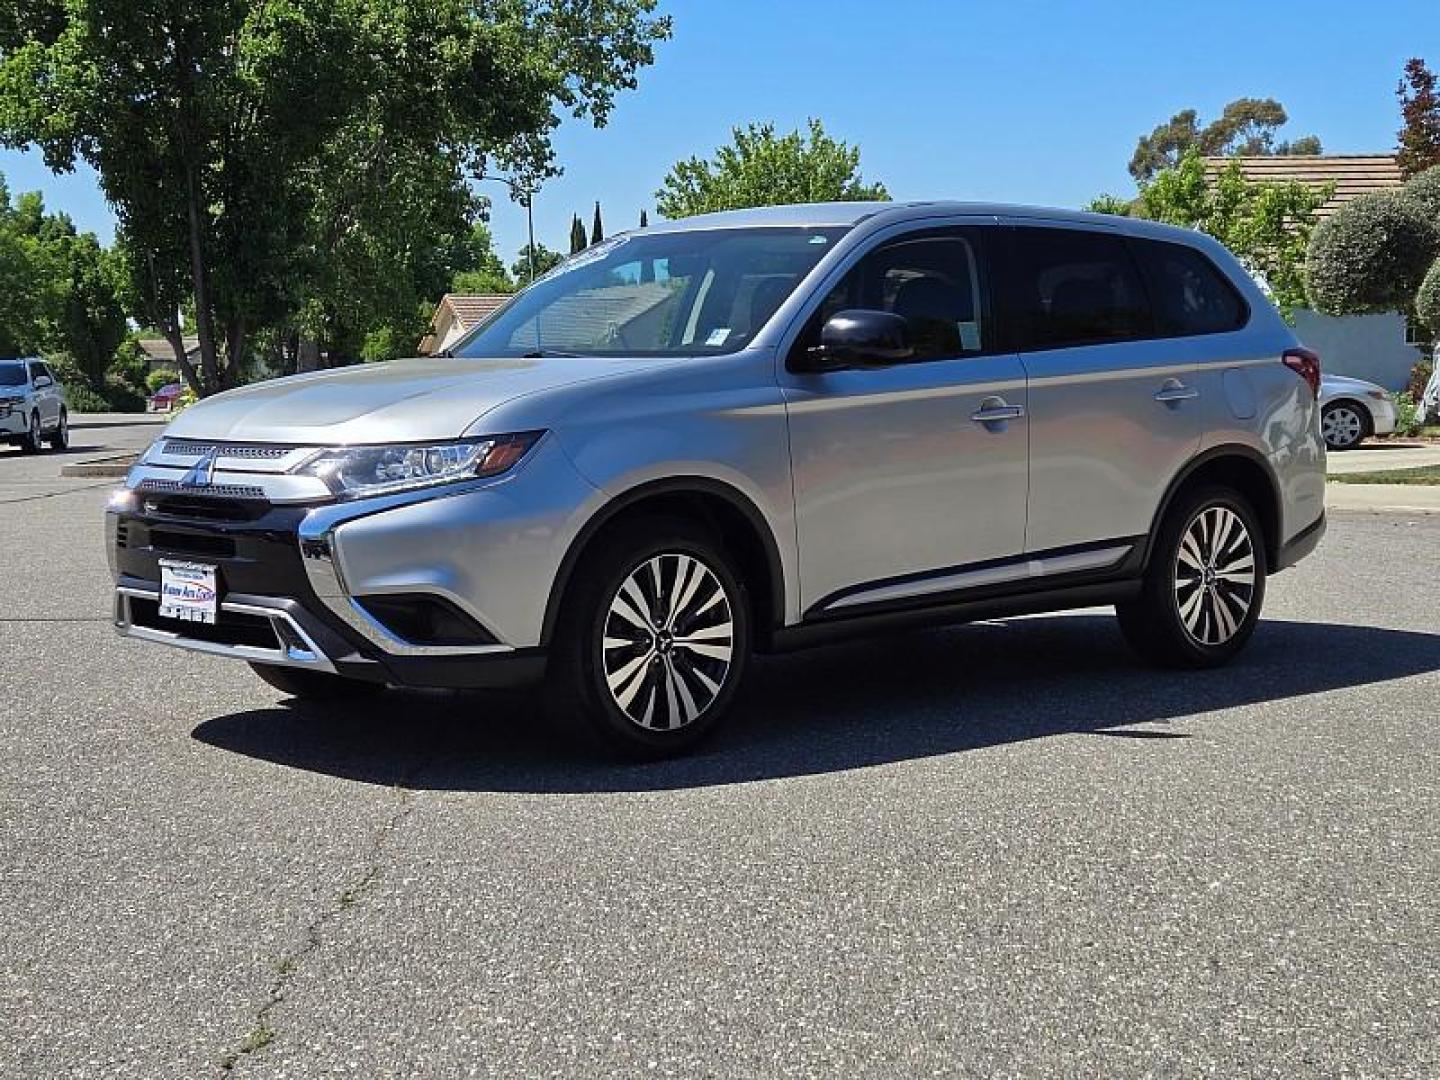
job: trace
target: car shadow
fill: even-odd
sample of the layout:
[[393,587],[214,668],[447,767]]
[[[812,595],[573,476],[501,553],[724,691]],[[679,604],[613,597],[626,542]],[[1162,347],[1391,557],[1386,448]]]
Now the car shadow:
[[532,695],[467,692],[390,691],[360,704],[317,705],[297,703],[218,716],[196,726],[192,737],[211,746],[266,761],[365,782],[432,790],[568,793],[678,789],[827,773],[941,755],[1063,734],[1101,735],[1140,740],[1184,740],[1187,732],[1135,725],[1158,724],[1207,712],[1369,684],[1440,669],[1440,634],[1265,620],[1242,656],[1223,670],[1172,673],[1142,666],[1124,645],[1112,618],[1094,613],[982,624],[861,641],[805,653],[757,659],[732,718],[692,756],[654,764],[616,764],[582,756],[546,724]]

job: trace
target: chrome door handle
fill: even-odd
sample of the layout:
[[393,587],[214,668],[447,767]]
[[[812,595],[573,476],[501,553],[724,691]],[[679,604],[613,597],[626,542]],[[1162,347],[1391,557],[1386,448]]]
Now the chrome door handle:
[[1154,400],[1161,403],[1171,403],[1194,399],[1200,395],[1198,390],[1187,386],[1178,379],[1169,379],[1154,396]]
[[972,421],[986,424],[1002,422],[1023,417],[1025,413],[1024,407],[1019,405],[1010,405],[1000,397],[991,397],[983,400],[979,408],[970,417]]

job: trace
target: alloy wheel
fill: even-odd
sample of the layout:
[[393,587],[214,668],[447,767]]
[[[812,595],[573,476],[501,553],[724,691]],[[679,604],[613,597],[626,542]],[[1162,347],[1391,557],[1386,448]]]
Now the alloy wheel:
[[614,704],[631,722],[651,731],[673,731],[694,723],[719,696],[732,667],[735,628],[731,599],[717,574],[695,555],[667,551],[646,559],[624,579],[606,611],[601,647],[603,675]]
[[1322,435],[1327,445],[1336,448],[1346,448],[1358,442],[1363,434],[1363,422],[1359,414],[1350,406],[1340,405],[1327,410],[1322,417]]
[[1174,595],[1181,621],[1190,637],[1201,645],[1218,647],[1230,640],[1243,626],[1254,600],[1257,571],[1253,541],[1244,520],[1228,506],[1211,505],[1201,509],[1191,520],[1181,538],[1174,566]]

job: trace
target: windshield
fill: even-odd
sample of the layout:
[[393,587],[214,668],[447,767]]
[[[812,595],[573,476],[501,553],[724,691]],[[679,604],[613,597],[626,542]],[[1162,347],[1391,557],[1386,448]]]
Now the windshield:
[[540,279],[454,347],[454,355],[466,357],[512,357],[532,355],[635,356],[698,356],[734,352],[747,343],[844,232],[844,228],[762,228],[626,234],[577,254]]
[[0,386],[24,386],[27,382],[26,369],[23,363],[0,363]]

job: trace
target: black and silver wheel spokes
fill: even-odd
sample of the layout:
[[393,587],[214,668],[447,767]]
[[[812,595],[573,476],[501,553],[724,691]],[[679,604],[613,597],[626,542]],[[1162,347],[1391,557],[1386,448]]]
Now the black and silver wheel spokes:
[[1178,613],[1189,635],[1200,644],[1213,646],[1222,645],[1235,635],[1244,623],[1253,601],[1256,582],[1255,552],[1249,530],[1238,514],[1224,506],[1210,506],[1199,512],[1192,520],[1182,536],[1175,563],[1174,590]]
[[732,662],[734,626],[730,600],[716,574],[699,559],[683,553],[661,553],[634,568],[613,597],[605,620],[602,650],[604,676],[615,704],[635,723],[650,730],[674,730],[694,722],[719,696]]

